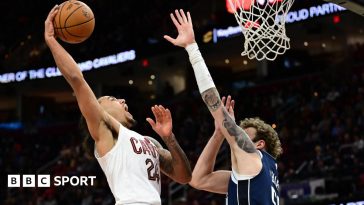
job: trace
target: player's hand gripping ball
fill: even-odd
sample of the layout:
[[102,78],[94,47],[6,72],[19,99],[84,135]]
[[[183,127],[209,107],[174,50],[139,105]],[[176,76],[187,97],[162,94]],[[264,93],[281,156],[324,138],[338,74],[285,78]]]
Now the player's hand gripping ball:
[[69,0],[62,3],[59,7],[58,13],[55,17],[53,22],[55,33],[55,35],[63,41],[69,43],[73,44],[80,43],[84,41],[90,37],[94,29],[95,24],[95,20],[94,15],[91,9],[84,3],[80,1],[73,0]]

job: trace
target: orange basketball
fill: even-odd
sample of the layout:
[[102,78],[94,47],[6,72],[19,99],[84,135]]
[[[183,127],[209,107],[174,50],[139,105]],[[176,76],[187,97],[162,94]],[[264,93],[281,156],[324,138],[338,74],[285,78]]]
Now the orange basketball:
[[95,23],[94,15],[91,9],[84,3],[80,1],[73,0],[69,0],[62,3],[59,7],[58,12],[54,19],[53,24],[55,29],[55,33],[57,37],[66,42],[74,44],[82,42],[89,38],[92,33],[94,29]]

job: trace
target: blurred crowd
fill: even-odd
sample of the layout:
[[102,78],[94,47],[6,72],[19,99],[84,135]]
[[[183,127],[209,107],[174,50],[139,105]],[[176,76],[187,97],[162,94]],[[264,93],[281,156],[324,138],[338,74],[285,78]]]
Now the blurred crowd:
[[[360,68],[351,69],[305,75],[291,79],[275,80],[271,82],[257,83],[251,87],[240,89],[229,88],[225,85],[217,85],[222,95],[231,94],[236,101],[236,120],[257,116],[273,126],[279,134],[284,150],[283,156],[278,160],[280,185],[312,179],[326,179],[326,186],[317,190],[317,194],[325,194],[336,193],[337,197],[363,195],[364,191],[364,119],[364,69]],[[82,147],[83,138],[77,128],[78,111],[74,111],[74,122],[64,123],[58,123],[51,121],[54,125],[41,124],[43,128],[33,129],[27,128],[24,132],[16,133],[2,133],[0,138],[1,150],[0,168],[3,177],[13,173],[25,174],[30,173],[41,173],[55,175],[97,176],[96,183],[93,187],[74,187],[70,186],[45,188],[10,188],[2,190],[0,198],[3,204],[9,205],[16,204],[31,204],[48,205],[65,204],[69,205],[76,204],[88,205],[95,204],[106,205],[115,203],[107,184],[106,179],[94,158],[86,155]],[[186,153],[193,167],[198,157],[212,133],[214,129],[212,118],[202,101],[197,90],[192,89],[169,98],[161,96],[153,102],[142,100],[139,95],[126,95],[130,109],[136,119],[145,119],[146,113],[151,117],[150,106],[154,104],[163,104],[171,109],[173,117],[174,132],[179,142]],[[172,181],[164,176],[162,183],[162,195],[163,203],[167,204],[169,195],[173,194],[173,204],[211,205],[224,203],[224,196],[196,190],[186,185],[182,194],[170,193],[168,188]],[[218,160],[217,169],[230,169],[228,146],[224,144]],[[151,136],[162,142],[146,122],[141,121],[134,129],[142,134]]]
[[[194,22],[197,33],[199,27],[208,23],[209,14],[204,12],[210,11],[211,8],[205,9],[205,2],[211,7],[211,1],[165,1],[158,0],[150,1],[145,0],[141,1],[108,1],[82,0],[93,10],[95,17],[95,29],[89,40],[81,44],[76,48],[64,43],[64,46],[80,61],[133,49],[140,50],[139,55],[155,55],[159,50],[159,53],[166,49],[166,46],[160,46],[164,41],[163,34],[175,34],[175,30],[170,20],[169,14],[176,9],[182,8],[192,11],[196,10],[194,17]],[[0,7],[7,11],[0,19],[1,25],[9,25],[0,34],[0,73],[29,68],[35,65],[42,66],[50,66],[54,64],[50,54],[44,42],[43,34],[45,18],[52,7],[56,4],[61,4],[65,0],[40,1],[42,0],[28,1],[14,0],[16,1],[4,1],[0,2]],[[221,6],[217,8],[224,9],[224,2],[220,2]],[[145,49],[145,47],[150,47],[150,49]],[[205,16],[201,19],[199,16]]]
[[[221,95],[231,95],[236,101],[236,120],[248,117],[259,117],[274,127],[279,135],[285,152],[278,160],[280,185],[315,179],[326,179],[326,186],[316,190],[316,194],[322,195],[335,193],[337,198],[351,196],[364,196],[364,65],[350,67],[345,64],[340,68],[324,69],[297,77],[277,76],[267,81],[257,81],[247,87],[234,86],[232,82],[216,83]],[[0,130],[0,174],[3,180],[0,189],[0,205],[110,205],[115,203],[103,173],[94,157],[88,156],[82,146],[83,138],[78,128],[79,111],[76,104],[48,104],[45,110],[35,115],[30,115],[22,129],[14,131]],[[223,1],[106,1],[84,0],[95,12],[96,28],[90,40],[76,47],[64,46],[79,60],[106,55],[132,48],[141,48],[141,56],[151,56],[159,54],[166,47],[161,45],[163,34],[175,34],[175,30],[170,21],[168,14],[176,8],[183,8],[196,11],[193,15],[196,32],[200,32],[213,21],[217,24],[224,20],[211,16],[211,10],[225,9]],[[195,86],[175,95],[170,87],[154,100],[147,99],[136,90],[128,91],[117,88],[109,90],[115,97],[126,98],[131,113],[139,121],[135,130],[142,134],[154,137],[163,144],[161,140],[143,119],[152,116],[150,105],[159,104],[167,106],[172,112],[175,135],[193,167],[214,129],[213,121]],[[0,1],[0,7],[5,11],[0,19],[1,25],[8,25],[4,31],[0,32],[0,73],[27,68],[34,65],[41,66],[53,65],[53,61],[43,41],[43,21],[51,7],[64,1],[59,0],[45,1],[38,0],[30,1]],[[7,174],[43,174],[73,176],[97,176],[93,187],[75,187],[71,186],[42,188],[6,188]],[[172,205],[209,205],[224,204],[225,196],[196,190],[188,186],[183,187],[180,192],[170,193],[171,181],[165,175],[162,179],[162,202],[167,205],[172,195]],[[224,143],[215,168],[230,170],[228,145]],[[355,61],[363,61],[364,45],[357,44],[350,58]],[[328,55],[325,65],[329,65],[333,57]],[[303,73],[314,68],[308,67],[301,70]],[[32,99],[24,102],[31,104]],[[108,8],[120,8],[114,10]]]

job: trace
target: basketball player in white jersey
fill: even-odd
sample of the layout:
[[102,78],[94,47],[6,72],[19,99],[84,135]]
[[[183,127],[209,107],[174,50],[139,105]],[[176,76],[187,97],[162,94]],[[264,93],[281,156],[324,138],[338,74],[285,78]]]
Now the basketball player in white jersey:
[[53,24],[53,20],[58,10],[58,6],[55,6],[50,12],[45,22],[45,31],[44,35],[46,43],[50,49],[57,65],[62,74],[74,91],[81,112],[86,121],[89,132],[94,141],[95,147],[95,155],[100,165],[106,176],[108,183],[113,194],[117,205],[127,204],[130,205],[140,205],[144,204],[157,205],[161,205],[160,192],[161,183],[160,170],[165,174],[175,181],[184,184],[188,183],[191,178],[191,171],[189,163],[185,154],[180,147],[172,132],[172,121],[170,111],[162,106],[156,106],[152,107],[152,111],[155,117],[155,121],[150,118],[147,119],[153,129],[163,139],[169,150],[164,149],[157,141],[151,138],[143,136],[129,129],[135,122],[132,115],[128,111],[128,107],[124,99],[119,99],[109,96],[105,96],[97,99],[89,86],[85,80],[77,64],[65,49],[56,41]]

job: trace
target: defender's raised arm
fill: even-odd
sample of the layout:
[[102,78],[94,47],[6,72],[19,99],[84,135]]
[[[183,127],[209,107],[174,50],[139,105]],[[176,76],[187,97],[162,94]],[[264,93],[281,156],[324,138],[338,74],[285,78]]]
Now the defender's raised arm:
[[[171,18],[178,31],[178,35],[176,39],[166,35],[163,37],[174,45],[185,48],[188,53],[190,61],[193,67],[199,90],[204,101],[214,118],[229,143],[229,144],[235,155],[239,155],[244,156],[242,162],[237,163],[233,161],[234,168],[238,170],[238,172],[246,174],[258,174],[261,168],[261,164],[260,157],[254,144],[246,132],[236,124],[234,120],[229,116],[228,112],[221,102],[219,94],[217,90],[203,58],[200,52],[197,44],[195,40],[191,16],[189,12],[185,15],[184,10],[175,10],[175,15],[171,14]],[[243,165],[245,163],[251,163],[255,165],[247,167]]]

